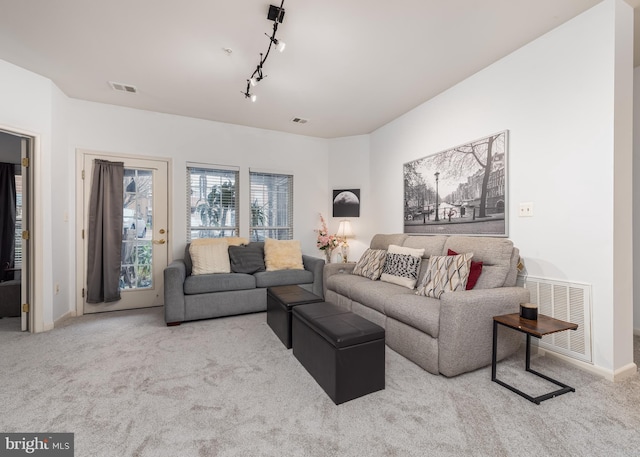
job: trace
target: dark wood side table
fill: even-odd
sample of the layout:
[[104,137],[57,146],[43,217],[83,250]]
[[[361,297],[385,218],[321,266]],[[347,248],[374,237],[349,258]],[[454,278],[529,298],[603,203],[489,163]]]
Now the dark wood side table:
[[[492,362],[492,381],[497,383],[518,394],[532,402],[538,404],[543,401],[568,392],[575,392],[574,388],[560,382],[530,368],[530,356],[531,336],[541,339],[542,336],[567,330],[576,330],[579,325],[559,320],[545,315],[539,315],[537,320],[522,319],[518,313],[504,315],[493,317],[493,339]],[[526,371],[538,376],[561,387],[561,388],[549,393],[535,397],[533,397],[496,378],[497,339],[497,332],[499,324],[526,334],[526,362],[525,367]]]

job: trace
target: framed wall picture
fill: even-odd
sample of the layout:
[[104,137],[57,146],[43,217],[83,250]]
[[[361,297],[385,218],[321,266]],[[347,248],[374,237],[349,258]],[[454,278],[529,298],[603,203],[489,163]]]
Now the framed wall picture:
[[333,190],[333,217],[359,217],[360,209],[360,189],[342,189],[338,190]]
[[507,197],[508,169],[507,165],[508,139],[508,131],[507,130],[404,164],[403,170],[404,184],[404,232],[414,234],[454,234],[488,236],[508,236],[508,206]]

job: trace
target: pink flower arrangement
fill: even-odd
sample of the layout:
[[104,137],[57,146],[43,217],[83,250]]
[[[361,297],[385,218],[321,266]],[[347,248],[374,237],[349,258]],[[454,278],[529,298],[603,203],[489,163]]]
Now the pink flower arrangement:
[[317,241],[317,245],[318,249],[323,250],[332,250],[340,245],[340,239],[334,234],[329,236],[326,223],[321,213],[320,215],[321,229],[315,231],[318,233]]

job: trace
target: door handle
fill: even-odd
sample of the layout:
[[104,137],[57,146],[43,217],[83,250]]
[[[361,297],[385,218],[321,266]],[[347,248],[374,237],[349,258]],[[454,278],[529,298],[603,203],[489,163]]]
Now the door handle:
[[165,239],[161,239],[159,240],[152,240],[153,244],[157,244],[162,245],[166,243]]

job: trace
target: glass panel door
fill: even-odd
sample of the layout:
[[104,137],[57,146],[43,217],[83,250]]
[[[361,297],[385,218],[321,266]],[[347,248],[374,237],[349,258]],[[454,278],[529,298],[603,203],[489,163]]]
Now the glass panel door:
[[[119,283],[121,291],[121,300],[115,302],[92,304],[82,301],[82,313],[90,313],[157,306],[164,305],[163,272],[167,265],[168,253],[168,167],[165,161],[108,155],[86,152],[83,156],[83,164],[85,172],[84,191],[84,220],[88,221],[88,205],[94,159],[100,159],[114,161],[123,161],[125,169],[124,180],[122,241],[121,250],[122,256]],[[86,276],[86,240],[85,238],[84,272]]]

